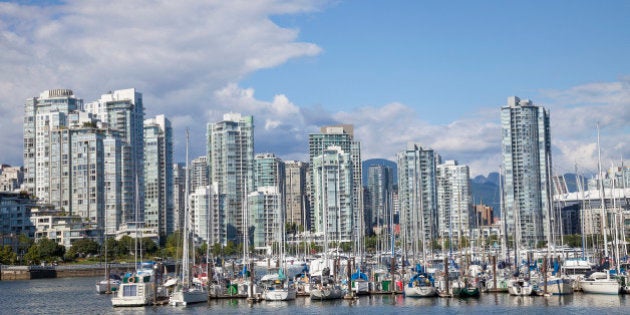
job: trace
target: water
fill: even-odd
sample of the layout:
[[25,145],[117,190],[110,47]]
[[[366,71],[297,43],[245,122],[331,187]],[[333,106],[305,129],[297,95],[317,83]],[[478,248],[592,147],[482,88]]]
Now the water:
[[223,300],[212,300],[206,303],[183,307],[162,306],[138,308],[112,308],[110,300],[112,296],[96,294],[94,285],[99,278],[69,278],[20,281],[0,281],[0,314],[207,314],[211,312],[219,312],[223,314],[246,314],[250,313],[263,314],[379,314],[431,313],[440,314],[573,314],[627,314],[630,310],[630,296],[615,296],[576,294],[567,296],[539,297],[516,297],[505,294],[484,294],[478,299],[437,298],[421,299],[405,298],[401,295],[392,296],[388,295],[366,296],[354,301],[340,300],[336,301],[318,302],[302,297],[290,302],[263,302],[252,304],[243,299]]

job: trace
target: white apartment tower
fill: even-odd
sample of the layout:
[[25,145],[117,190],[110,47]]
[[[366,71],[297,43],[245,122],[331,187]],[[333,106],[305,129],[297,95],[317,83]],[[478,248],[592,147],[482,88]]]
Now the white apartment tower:
[[132,88],[128,89],[118,90],[101,95],[99,100],[86,104],[85,108],[87,112],[93,114],[99,120],[106,125],[108,129],[118,132],[121,138],[129,147],[129,154],[123,157],[122,163],[129,166],[122,166],[121,182],[112,184],[120,185],[123,197],[119,206],[122,210],[123,224],[139,221],[143,221],[144,199],[144,127],[144,111],[142,94]]
[[502,145],[502,163],[504,178],[504,203],[501,215],[501,219],[505,222],[507,231],[505,235],[516,235],[520,242],[521,246],[533,248],[545,241],[550,229],[549,215],[550,207],[550,172],[552,163],[551,154],[551,141],[549,113],[544,107],[534,105],[531,101],[512,96],[508,98],[507,106],[501,107]]
[[324,235],[329,242],[343,243],[348,242],[354,242],[357,237],[355,228],[356,220],[353,199],[354,187],[354,167],[351,155],[338,146],[330,146],[313,158],[313,200],[313,212],[314,230],[317,234]]
[[221,223],[226,232],[226,238],[219,240],[221,244],[226,244],[228,240],[242,243],[245,230],[245,201],[247,194],[253,190],[254,131],[253,116],[243,116],[237,113],[229,113],[224,115],[223,120],[215,123],[208,123],[207,128],[207,157],[210,182],[218,184],[218,193],[223,200],[221,212],[225,214]]
[[440,158],[432,149],[425,149],[417,144],[410,143],[404,151],[399,152],[397,157],[398,179],[398,194],[401,230],[403,240],[407,246],[416,245],[422,241],[427,245],[428,241],[437,237],[437,200],[436,177],[436,166]]
[[336,147],[349,157],[348,161],[352,166],[352,182],[350,199],[354,232],[353,233],[355,241],[362,240],[364,235],[363,208],[362,169],[362,165],[360,143],[354,139],[353,125],[339,125],[335,126],[326,126],[321,128],[319,133],[309,135],[309,183],[312,193],[310,203],[311,207],[310,212],[310,224],[308,227],[312,231],[320,231],[315,228],[322,225],[317,223],[315,205],[316,193],[321,196],[322,192],[317,191],[323,187],[315,185],[316,179],[314,161],[316,157],[320,156],[332,146]]
[[462,237],[470,238],[472,207],[469,174],[469,168],[465,165],[458,165],[457,161],[452,160],[448,160],[444,163],[437,166],[437,175],[438,217],[439,237],[449,239],[454,243],[459,244],[458,240]]
[[170,121],[163,115],[159,115],[154,118],[148,119],[144,121],[144,193],[145,198],[144,207],[144,227],[156,229],[163,238],[175,231],[175,225],[173,213],[173,157],[172,129]]

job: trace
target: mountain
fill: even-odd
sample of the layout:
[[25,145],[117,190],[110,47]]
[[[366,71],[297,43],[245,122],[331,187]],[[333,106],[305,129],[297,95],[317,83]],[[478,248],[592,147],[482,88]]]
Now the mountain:
[[500,213],[500,203],[499,180],[499,173],[493,172],[486,177],[482,175],[477,176],[471,180],[471,190],[473,205],[481,203],[491,206],[495,217],[499,217]]

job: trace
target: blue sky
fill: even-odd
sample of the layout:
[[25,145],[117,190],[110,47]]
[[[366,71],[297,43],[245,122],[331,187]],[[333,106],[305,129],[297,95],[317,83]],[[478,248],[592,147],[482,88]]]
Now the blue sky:
[[72,0],[0,2],[0,140],[0,162],[21,165],[23,100],[52,88],[70,88],[87,103],[110,90],[134,87],[144,94],[146,117],[165,114],[172,120],[175,131],[175,157],[183,161],[184,128],[191,128],[192,157],[205,154],[205,126],[230,111],[255,116],[256,152],[272,152],[285,159],[308,160],[308,135],[326,124],[347,123],[355,124],[355,137],[361,142],[363,158],[393,158],[410,141],[435,149],[445,158],[470,165],[472,176],[498,170],[500,159],[499,109],[512,94],[551,109],[554,172],[572,172],[576,163],[582,173],[596,170],[595,124],[599,121],[602,127],[602,153],[605,166],[630,155],[628,141],[630,113],[630,1],[405,1],[245,0],[223,1],[94,1]]
[[537,100],[541,89],[565,89],[585,83],[616,80],[620,76],[629,73],[630,41],[627,36],[630,25],[630,2],[625,1],[600,3],[595,1],[408,1],[344,1],[326,8],[323,12],[291,16],[271,17],[278,25],[300,29],[299,40],[315,43],[324,50],[316,57],[290,61],[282,66],[253,73],[241,83],[245,86],[253,86],[261,98],[267,99],[282,92],[295,102],[304,105],[322,105],[330,110],[345,109],[395,102],[400,102],[421,110],[422,116],[435,123],[448,123],[454,119],[453,114],[464,115],[476,107],[501,105],[508,95],[520,95]]

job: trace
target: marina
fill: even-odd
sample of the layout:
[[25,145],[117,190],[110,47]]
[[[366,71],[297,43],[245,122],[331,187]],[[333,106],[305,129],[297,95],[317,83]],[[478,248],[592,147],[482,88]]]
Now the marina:
[[242,314],[247,313],[308,314],[333,313],[356,314],[378,314],[425,313],[508,314],[525,313],[529,314],[542,313],[567,314],[625,314],[630,306],[630,298],[626,295],[596,295],[577,292],[571,295],[546,297],[528,296],[513,296],[501,293],[483,293],[476,299],[442,298],[407,298],[402,295],[393,295],[389,294],[360,296],[352,300],[337,300],[326,302],[313,301],[303,296],[291,301],[262,301],[258,303],[250,303],[245,299],[212,299],[205,303],[196,304],[185,307],[157,306],[112,308],[111,303],[111,295],[98,294],[94,292],[93,285],[101,277],[86,277],[81,278],[42,279],[23,281],[0,281],[0,302],[2,313],[11,314],[182,314],[206,314],[210,312],[220,312],[224,314]]

